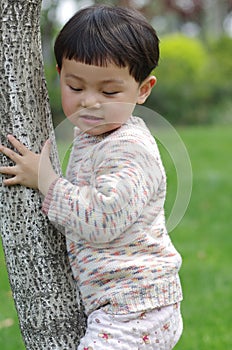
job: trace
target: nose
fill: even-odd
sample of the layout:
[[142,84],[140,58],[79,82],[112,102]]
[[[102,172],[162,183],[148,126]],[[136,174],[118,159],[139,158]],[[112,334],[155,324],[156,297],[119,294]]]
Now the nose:
[[97,95],[91,92],[84,92],[82,95],[81,103],[81,107],[86,108],[88,108],[99,109],[101,105],[99,99],[98,100]]

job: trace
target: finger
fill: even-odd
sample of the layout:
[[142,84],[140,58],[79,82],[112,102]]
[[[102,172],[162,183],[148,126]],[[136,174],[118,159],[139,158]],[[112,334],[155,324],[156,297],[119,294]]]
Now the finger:
[[14,147],[21,155],[25,155],[28,151],[28,148],[25,146],[12,135],[8,135],[7,137],[10,142]]
[[17,161],[21,156],[12,150],[4,146],[0,145],[0,152],[2,153],[12,160],[12,161],[17,162]]
[[41,153],[46,156],[49,156],[50,154],[51,146],[51,142],[49,138],[48,141],[47,139],[42,149],[42,152]]
[[13,167],[0,167],[0,173],[7,175],[16,175],[16,167],[12,166]]
[[19,182],[16,176],[13,177],[8,179],[3,180],[3,184],[6,186],[13,186],[19,184]]
[[45,164],[49,160],[51,147],[51,141],[48,139],[45,143],[42,149],[41,153],[40,162],[40,166]]

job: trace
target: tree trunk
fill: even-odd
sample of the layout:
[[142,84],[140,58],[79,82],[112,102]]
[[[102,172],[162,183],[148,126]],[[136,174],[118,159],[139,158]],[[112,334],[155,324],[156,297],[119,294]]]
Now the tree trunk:
[[[20,186],[16,186],[9,188],[3,187],[1,175],[0,180],[0,228],[10,282],[17,311],[22,334],[27,349],[49,349],[76,349],[80,337],[83,333],[85,326],[85,320],[81,306],[77,304],[74,282],[67,257],[64,235],[55,230],[41,211],[42,198],[38,191],[34,191]],[[46,86],[44,77],[40,35],[40,0],[0,0],[0,121],[0,143],[7,145],[6,136],[10,132],[31,149],[39,153],[44,142],[49,136],[54,142],[54,134]],[[59,164],[56,148],[53,147],[52,155],[54,167],[59,173]],[[11,164],[5,157],[0,155],[0,164]]]
[[206,0],[203,2],[204,12],[204,20],[203,24],[204,34],[207,40],[216,40],[222,35],[223,31],[223,23],[225,18],[228,11],[228,5],[227,1],[223,0]]

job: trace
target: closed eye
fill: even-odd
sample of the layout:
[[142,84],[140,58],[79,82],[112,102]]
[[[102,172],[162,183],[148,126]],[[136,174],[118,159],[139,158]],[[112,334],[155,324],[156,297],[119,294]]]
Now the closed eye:
[[71,86],[68,87],[73,91],[79,92],[83,90],[80,88],[75,88]]
[[103,94],[108,95],[114,95],[119,93],[121,91],[115,91],[111,92],[103,91]]

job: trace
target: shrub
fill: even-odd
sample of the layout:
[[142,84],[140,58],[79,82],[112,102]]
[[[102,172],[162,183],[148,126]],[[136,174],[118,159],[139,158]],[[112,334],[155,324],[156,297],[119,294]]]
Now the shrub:
[[203,97],[201,89],[204,72],[208,60],[207,53],[200,40],[187,37],[181,34],[173,34],[163,38],[161,41],[161,57],[159,66],[154,73],[157,78],[157,85],[147,103],[148,106],[151,107],[163,115],[173,123],[194,123],[197,121],[204,121],[202,115],[197,109],[199,96]]
[[147,103],[147,106],[157,111],[173,123],[190,124],[232,122],[231,96],[231,82],[230,78],[232,70],[232,39],[228,37],[222,37],[217,40],[212,42],[208,46],[198,39],[186,37],[180,34],[165,36],[161,41],[161,58],[159,67],[154,72],[158,79],[157,85],[153,91],[151,96]]
[[232,63],[232,39],[224,36],[217,41],[212,43],[209,48],[209,51],[211,59],[208,66],[208,78],[210,79],[210,83],[213,87],[214,93],[213,97],[216,97],[218,101],[218,99],[223,100],[227,97],[231,99],[232,88],[231,85]]

